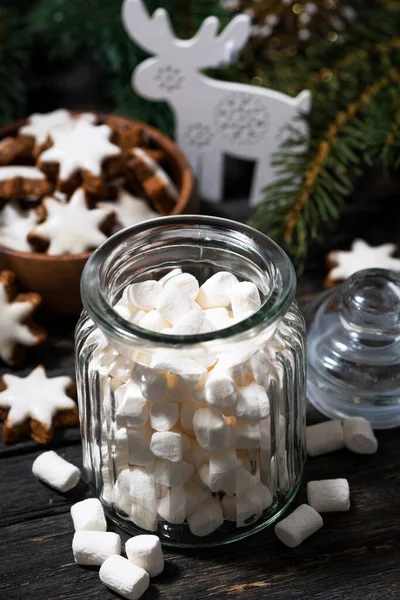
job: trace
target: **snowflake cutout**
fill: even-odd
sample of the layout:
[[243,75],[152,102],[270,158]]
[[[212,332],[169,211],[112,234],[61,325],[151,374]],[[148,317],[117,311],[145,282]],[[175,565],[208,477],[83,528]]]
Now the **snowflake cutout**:
[[185,138],[189,146],[196,147],[200,150],[202,150],[209,146],[214,137],[215,137],[211,130],[210,126],[207,125],[198,121],[190,124],[188,126],[185,133]]
[[241,145],[249,145],[254,144],[265,138],[269,130],[269,114],[261,99],[251,94],[235,93],[226,96],[217,104],[214,116],[215,124],[222,136],[232,142]]
[[182,89],[183,84],[185,80],[184,76],[182,74],[181,69],[174,67],[170,65],[160,66],[157,71],[154,80],[158,85],[159,89],[163,89],[170,93]]

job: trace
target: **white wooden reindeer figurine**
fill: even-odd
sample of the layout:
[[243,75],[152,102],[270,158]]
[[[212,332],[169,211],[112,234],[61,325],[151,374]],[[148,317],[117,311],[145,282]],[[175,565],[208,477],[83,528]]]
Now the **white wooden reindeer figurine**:
[[[256,162],[251,191],[250,204],[257,204],[261,199],[261,189],[275,180],[276,176],[271,165],[271,157],[281,142],[288,124],[293,123],[299,111],[309,112],[311,103],[310,91],[304,90],[295,99],[277,91],[254,86],[215,80],[202,74],[199,70],[230,63],[234,54],[244,46],[250,33],[250,21],[247,15],[236,15],[219,35],[219,20],[213,16],[206,18],[195,36],[188,41],[175,38],[166,9],[158,8],[151,17],[141,0],[124,0],[122,12],[124,25],[131,38],[144,49],[155,56],[144,61],[135,70],[132,77],[132,86],[143,96],[150,99],[165,100],[170,103],[175,113],[176,139],[186,154],[199,181],[202,196],[212,201],[221,201],[223,193],[223,167],[225,154]],[[304,129],[305,125],[297,119],[296,127]]]

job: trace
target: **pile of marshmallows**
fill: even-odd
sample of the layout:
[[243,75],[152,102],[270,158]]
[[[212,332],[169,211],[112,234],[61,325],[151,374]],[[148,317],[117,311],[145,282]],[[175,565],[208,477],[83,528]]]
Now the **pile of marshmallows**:
[[[200,537],[213,533],[227,519],[241,527],[258,518],[274,502],[269,486],[270,454],[270,407],[266,389],[275,371],[270,356],[253,345],[245,357],[229,352],[219,356],[203,354],[176,359],[168,351],[160,349],[132,361],[120,355],[112,347],[101,348],[95,360],[101,361],[102,375],[110,375],[116,404],[113,459],[118,475],[115,485],[111,485],[107,457],[108,448],[107,427],[104,423],[103,464],[104,498],[110,500],[138,526],[148,531],[156,531],[159,518],[173,524],[181,524],[186,520],[193,535]],[[124,318],[142,327],[166,334],[188,335],[204,333],[227,327],[254,313],[262,305],[256,284],[246,281],[239,282],[232,273],[221,271],[206,280],[201,287],[193,275],[175,269],[158,281],[150,280],[128,285],[114,309]],[[261,480],[250,473],[248,450],[264,448],[268,467]]]
[[[339,478],[338,479],[311,481],[307,483],[307,492],[308,504],[303,504],[275,526],[275,534],[286,545],[292,548],[299,546],[304,540],[320,529],[323,525],[323,520],[319,513],[346,511],[350,509],[350,491],[347,479]],[[343,424],[337,420],[332,420],[307,427],[307,452],[309,456],[313,457],[345,448],[359,454],[372,454],[377,451],[378,443],[370,424],[366,419],[359,417],[345,419]]]

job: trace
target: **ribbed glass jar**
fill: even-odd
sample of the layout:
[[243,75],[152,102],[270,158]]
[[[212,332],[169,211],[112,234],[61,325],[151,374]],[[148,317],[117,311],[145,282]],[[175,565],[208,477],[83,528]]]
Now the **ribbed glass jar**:
[[[250,227],[224,219],[194,216],[160,218],[122,231],[107,240],[89,259],[82,277],[82,297],[85,308],[76,329],[76,362],[84,463],[87,479],[111,518],[131,533],[156,532],[164,543],[184,547],[224,544],[245,537],[273,523],[286,508],[297,492],[305,459],[305,330],[303,318],[294,300],[295,286],[294,270],[287,256],[273,241]],[[230,271],[240,280],[252,281],[259,288],[262,304],[256,313],[230,327],[210,333],[186,336],[168,335],[145,330],[124,319],[113,308],[127,285],[149,279],[158,280],[176,266],[194,275],[201,283],[218,271]],[[185,438],[183,459],[172,464],[150,455],[149,441],[153,432],[149,421],[138,429],[121,411],[119,388],[130,380],[142,404],[152,386],[165,384],[167,389],[165,402],[179,405],[179,419],[172,430]],[[213,406],[209,433],[206,421],[202,421],[211,446],[195,436],[193,417],[199,409],[210,408],[204,395],[204,381],[214,368],[222,369],[234,380],[238,395],[263,389],[248,420],[239,419],[235,409],[227,414]],[[194,377],[192,372],[175,374],[173,364],[201,365],[205,374]],[[150,367],[155,352],[166,354],[171,366],[156,370]]]

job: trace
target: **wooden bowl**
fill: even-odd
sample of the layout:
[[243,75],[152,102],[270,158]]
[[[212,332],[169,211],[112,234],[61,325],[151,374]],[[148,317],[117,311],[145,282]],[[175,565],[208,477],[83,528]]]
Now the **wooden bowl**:
[[[57,255],[52,256],[42,253],[22,252],[0,245],[0,268],[8,268],[16,274],[19,284],[24,290],[37,292],[42,296],[43,306],[46,310],[57,314],[77,316],[82,308],[80,293],[80,279],[83,268],[91,252],[79,254]],[[196,212],[198,207],[197,197],[195,193],[193,174],[186,158],[180,149],[172,140],[156,129],[144,123],[133,121],[127,118],[115,115],[94,112],[100,120],[111,119],[117,123],[129,125],[136,124],[141,126],[154,147],[164,150],[167,156],[166,166],[171,177],[180,192],[178,201],[170,215]],[[4,127],[0,128],[0,140],[11,135],[15,135],[17,131],[27,121],[18,121]]]

